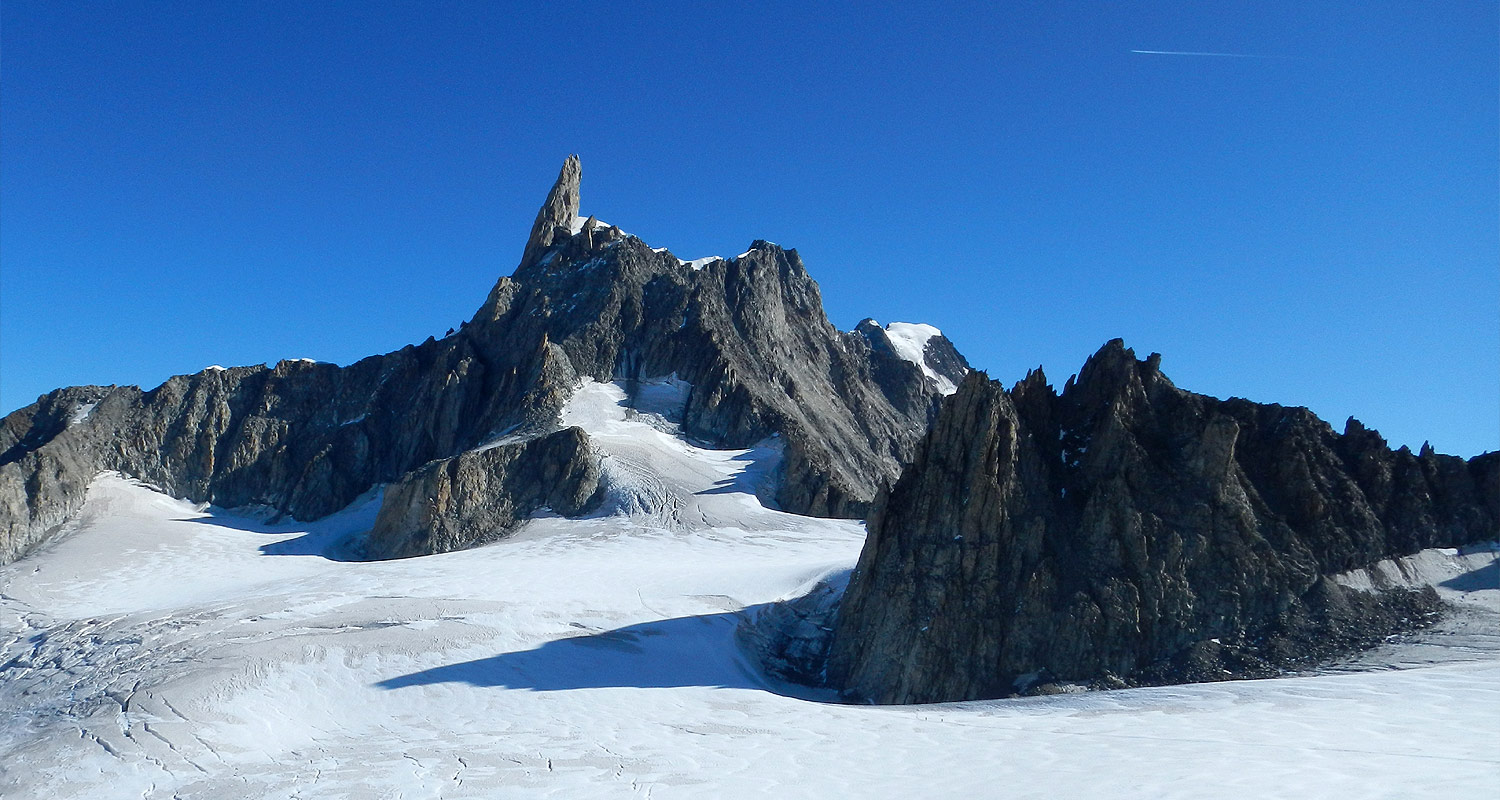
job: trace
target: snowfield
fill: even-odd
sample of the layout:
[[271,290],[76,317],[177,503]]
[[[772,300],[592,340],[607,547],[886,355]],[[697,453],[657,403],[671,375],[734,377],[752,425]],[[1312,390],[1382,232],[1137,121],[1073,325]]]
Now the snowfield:
[[668,379],[639,387],[631,409],[621,386],[586,383],[563,418],[588,430],[605,457],[612,495],[603,513],[580,521],[540,515],[510,539],[469,551],[375,564],[337,560],[350,539],[371,527],[379,492],[316,524],[277,525],[176,500],[118,475],[100,475],[70,532],[36,554],[0,570],[0,794],[7,798],[292,798],[723,797],[1492,798],[1500,779],[1500,569],[1494,552],[1433,551],[1343,579],[1352,583],[1432,582],[1461,608],[1452,619],[1412,640],[1399,640],[1320,674],[1266,680],[912,707],[845,706],[775,684],[736,643],[739,625],[772,603],[800,595],[853,566],[863,541],[862,524],[791,516],[765,507],[756,496],[778,460],[777,443],[742,451],[704,450],[678,437],[671,415],[684,386]]

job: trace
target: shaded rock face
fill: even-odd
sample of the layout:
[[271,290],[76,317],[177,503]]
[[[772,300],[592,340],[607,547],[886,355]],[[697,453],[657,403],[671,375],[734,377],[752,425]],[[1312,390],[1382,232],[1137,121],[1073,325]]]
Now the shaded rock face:
[[1305,409],[1216,399],[1179,390],[1159,371],[1159,355],[1140,362],[1117,339],[1100,350],[1059,396],[1038,370],[1008,392],[979,374],[971,375],[948,401],[902,477],[876,504],[864,550],[842,603],[827,666],[830,680],[851,700],[896,703],[959,700],[1009,695],[1039,682],[1156,683],[1269,674],[1276,669],[1371,643],[1400,626],[1418,623],[1437,608],[1436,595],[1407,593],[1379,596],[1343,589],[1328,576],[1427,547],[1460,545],[1500,535],[1500,453],[1471,459],[1389,449],[1380,437],[1351,420],[1342,436]]
[[382,505],[367,545],[375,556],[393,558],[453,551],[492,541],[510,532],[532,512],[545,507],[565,516],[577,516],[597,508],[602,498],[600,463],[582,429],[574,427],[520,442],[471,451],[429,463],[386,488]]
[[682,431],[710,447],[744,447],[775,434],[784,440],[784,472],[776,499],[786,511],[829,516],[863,517],[881,482],[892,480],[936,412],[938,394],[921,375],[859,334],[835,331],[822,311],[820,292],[795,251],[758,240],[744,256],[695,268],[618,230],[587,221],[573,234],[579,206],[580,165],[570,156],[539,213],[520,265],[513,275],[499,280],[473,319],[455,334],[342,367],[301,360],[176,376],[150,392],[134,387],[80,387],[55,391],[0,421],[0,563],[16,559],[55,531],[82,504],[85,487],[99,470],[116,470],[160,487],[170,494],[225,507],[265,504],[304,521],[339,510],[373,485],[395,482],[432,460],[450,458],[505,434],[512,441],[555,432],[560,410],[582,377],[629,382],[674,374],[694,385],[683,416]]

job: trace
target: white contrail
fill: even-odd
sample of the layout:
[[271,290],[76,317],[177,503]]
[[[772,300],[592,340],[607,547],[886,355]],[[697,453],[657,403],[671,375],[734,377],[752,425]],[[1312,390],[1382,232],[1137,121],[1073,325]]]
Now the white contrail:
[[1244,58],[1269,59],[1279,59],[1288,58],[1287,56],[1252,54],[1213,52],[1145,50],[1133,49],[1129,53],[1140,54],[1182,56],[1217,57]]

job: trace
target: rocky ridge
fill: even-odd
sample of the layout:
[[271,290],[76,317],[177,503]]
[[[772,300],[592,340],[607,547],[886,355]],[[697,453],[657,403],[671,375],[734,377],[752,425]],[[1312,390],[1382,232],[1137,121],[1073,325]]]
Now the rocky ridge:
[[[175,376],[149,392],[136,387],[77,387],[55,391],[0,420],[0,564],[19,558],[57,531],[82,502],[86,486],[99,471],[115,470],[160,487],[172,495],[226,507],[264,505],[297,519],[316,519],[342,508],[372,486],[385,484],[394,509],[381,520],[416,527],[398,531],[387,526],[371,542],[371,556],[385,557],[461,547],[500,533],[479,530],[492,522],[523,518],[540,499],[528,489],[496,506],[462,502],[441,513],[402,508],[443,469],[457,485],[507,492],[528,482],[514,480],[514,454],[423,469],[490,443],[511,449],[558,430],[559,410],[583,377],[627,384],[672,375],[693,385],[681,414],[684,434],[709,447],[744,447],[774,435],[784,443],[783,472],[775,499],[785,511],[826,516],[863,517],[880,484],[894,478],[935,413],[940,387],[922,368],[881,347],[875,332],[840,332],[827,322],[819,290],[796,252],[759,240],[739,257],[691,265],[614,227],[579,219],[580,163],[570,156],[540,211],[515,274],[500,278],[475,316],[456,333],[344,366],[300,360]],[[955,383],[968,367],[944,339],[933,345],[945,358],[924,366]],[[577,447],[566,454],[572,475],[586,476]]]
[[1429,591],[1374,594],[1346,589],[1331,576],[1428,547],[1451,547],[1500,537],[1500,452],[1470,459],[1396,449],[1351,418],[1341,435],[1308,410],[1207,397],[1178,389],[1161,372],[1158,354],[1141,361],[1118,340],[1108,343],[1059,394],[1037,370],[1009,391],[976,372],[945,405],[903,476],[878,500],[869,521],[869,537],[842,601],[831,643],[797,648],[827,655],[827,664],[798,663],[794,672],[818,673],[849,700],[885,703],[933,702],[995,697],[1070,683],[1117,686],[1267,675],[1379,641],[1383,636],[1434,618],[1439,602]]

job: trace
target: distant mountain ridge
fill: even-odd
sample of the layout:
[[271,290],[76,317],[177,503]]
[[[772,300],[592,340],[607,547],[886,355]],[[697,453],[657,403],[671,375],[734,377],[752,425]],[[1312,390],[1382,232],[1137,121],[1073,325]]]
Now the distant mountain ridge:
[[[454,334],[345,366],[299,360],[176,376],[148,392],[135,387],[76,387],[54,391],[0,421],[0,564],[19,558],[52,535],[81,504],[87,484],[99,471],[114,470],[161,487],[170,494],[225,507],[261,505],[302,520],[334,513],[377,484],[393,484],[389,496],[424,505],[385,512],[372,556],[411,555],[466,546],[517,522],[546,500],[524,473],[547,466],[568,475],[579,514],[590,508],[587,440],[538,448],[532,441],[558,433],[558,413],[580,379],[637,382],[671,375],[692,385],[682,415],[682,433],[713,447],[743,447],[775,435],[784,444],[783,472],[774,498],[786,511],[823,516],[863,517],[882,482],[894,480],[935,413],[942,383],[960,382],[968,366],[941,334],[928,341],[922,365],[898,355],[877,325],[842,333],[827,322],[819,291],[796,252],[759,239],[739,258],[687,263],[611,226],[579,218],[581,167],[570,155],[538,214],[518,269],[499,280],[473,319]],[[443,506],[401,486],[440,475],[506,496]],[[421,470],[497,440],[499,448],[530,448],[527,458],[495,456]]]

